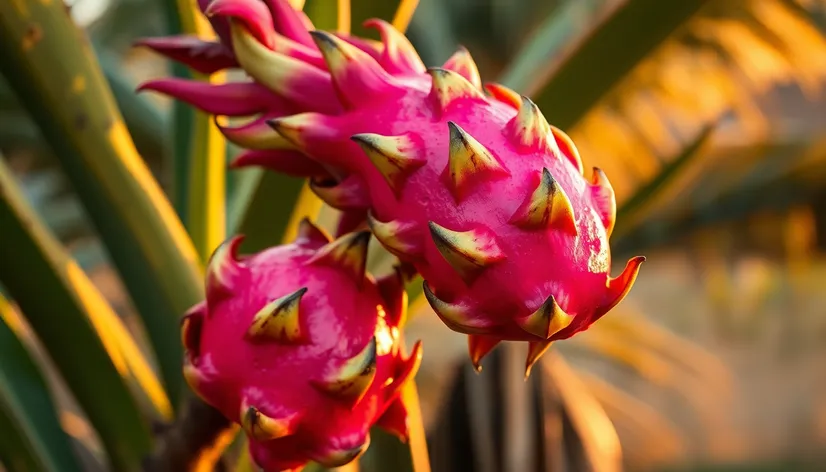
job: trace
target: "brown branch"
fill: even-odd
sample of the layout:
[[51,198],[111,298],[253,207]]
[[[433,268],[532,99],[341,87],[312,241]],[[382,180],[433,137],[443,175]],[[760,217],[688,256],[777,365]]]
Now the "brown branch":
[[174,423],[164,426],[157,436],[155,449],[152,455],[144,460],[143,469],[147,472],[210,472],[228,470],[221,460],[221,456],[226,447],[231,443],[237,431],[237,425],[231,422],[217,410],[190,393],[187,398],[184,406]]

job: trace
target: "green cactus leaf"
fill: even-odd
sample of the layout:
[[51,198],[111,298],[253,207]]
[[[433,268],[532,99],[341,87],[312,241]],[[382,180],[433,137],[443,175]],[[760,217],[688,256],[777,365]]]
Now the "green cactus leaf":
[[[79,404],[100,436],[115,470],[137,470],[141,458],[150,451],[151,439],[148,426],[124,378],[130,369],[113,326],[101,327],[116,318],[104,298],[34,214],[4,164],[0,160],[0,225],[3,229],[4,244],[0,245],[0,280],[19,305]],[[100,336],[99,332],[112,334],[108,339]]]
[[12,472],[22,471],[35,472],[79,472],[83,470],[72,450],[70,440],[61,428],[59,418],[43,375],[9,321],[14,315],[10,302],[0,295],[0,461]]

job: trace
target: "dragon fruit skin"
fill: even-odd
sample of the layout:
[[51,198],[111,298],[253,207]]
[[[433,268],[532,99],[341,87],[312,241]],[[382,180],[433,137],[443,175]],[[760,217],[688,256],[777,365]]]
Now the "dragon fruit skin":
[[310,460],[335,468],[356,459],[369,445],[369,428],[375,424],[406,440],[406,409],[400,397],[401,386],[414,376],[421,359],[421,343],[417,343],[409,357],[402,358],[398,328],[404,316],[407,300],[399,273],[374,281],[364,270],[369,232],[349,233],[331,242],[326,234],[305,220],[295,243],[270,249],[239,259],[236,253],[242,237],[231,238],[214,252],[207,271],[207,299],[190,310],[182,323],[182,337],[186,352],[184,372],[189,385],[205,401],[242,426],[250,440],[251,457],[266,471],[298,470]]
[[[418,270],[425,279],[425,294],[433,308],[449,328],[469,335],[469,349],[474,366],[502,339],[530,342],[525,374],[554,340],[565,339],[585,329],[623,299],[633,283],[644,257],[632,258],[618,277],[610,278],[611,257],[608,242],[616,212],[613,192],[604,174],[597,168],[586,181],[576,147],[562,131],[549,125],[532,101],[498,84],[486,84],[484,94],[476,67],[467,51],[462,48],[440,68],[426,70],[405,36],[378,19],[368,22],[382,33],[382,47],[319,31],[307,32],[318,48],[299,50],[272,27],[272,18],[261,18],[259,0],[215,0],[207,9],[215,21],[224,17],[230,29],[234,57],[254,82],[228,86],[258,87],[269,100],[283,99],[299,112],[260,110],[265,100],[228,100],[226,95],[205,93],[189,102],[206,109],[217,103],[243,104],[260,116],[250,125],[226,136],[240,145],[267,149],[250,165],[262,165],[278,172],[295,156],[303,168],[314,162],[328,172],[311,176],[312,187],[327,204],[351,213],[370,212],[370,228],[385,248]],[[326,66],[320,66],[314,54],[324,59]]]

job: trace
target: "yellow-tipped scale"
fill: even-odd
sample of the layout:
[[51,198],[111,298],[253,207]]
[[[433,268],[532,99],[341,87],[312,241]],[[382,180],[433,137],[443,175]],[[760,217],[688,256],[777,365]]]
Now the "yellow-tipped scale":
[[551,227],[556,227],[575,237],[578,233],[572,205],[567,195],[558,183],[551,175],[547,168],[543,168],[538,185],[534,191],[528,195],[520,206],[512,216],[510,222],[515,225],[525,229],[543,229]]
[[449,146],[449,159],[446,171],[448,174],[452,192],[457,201],[462,199],[472,179],[482,176],[505,176],[510,174],[499,161],[491,154],[489,150],[452,121],[448,121],[450,137]]
[[364,349],[355,356],[347,361],[336,371],[322,380],[312,382],[314,386],[325,393],[355,405],[366,394],[376,374],[377,350],[377,340],[373,336]]
[[438,111],[446,110],[451,103],[458,99],[467,97],[472,98],[485,99],[480,90],[459,73],[449,70],[441,68],[430,68],[428,71],[432,78],[432,87],[430,93],[430,97],[436,106]]
[[524,318],[516,320],[518,325],[525,331],[543,339],[548,339],[563,329],[570,325],[574,317],[566,313],[558,304],[553,295],[550,295],[546,300],[536,311]]
[[293,418],[276,419],[268,416],[262,413],[257,408],[243,404],[240,413],[240,423],[247,435],[258,441],[266,441],[284,437],[292,433],[294,423]]
[[366,261],[368,246],[371,235],[369,231],[360,231],[346,234],[320,248],[314,257],[307,262],[310,264],[324,264],[336,266],[343,269],[350,275],[361,289],[365,278]]
[[267,303],[261,310],[254,315],[253,320],[248,330],[248,335],[254,339],[266,339],[283,342],[298,342],[302,340],[302,332],[299,307],[302,296],[307,292],[307,288],[303,287],[294,292]]
[[432,237],[437,248],[444,258],[457,272],[467,284],[471,284],[480,273],[487,267],[505,258],[504,254],[499,248],[493,235],[481,230],[471,230],[462,232],[449,230],[432,221],[428,223]]
[[418,156],[415,144],[409,136],[383,136],[376,134],[365,133],[352,136],[352,140],[359,144],[370,160],[383,177],[398,198],[408,177],[416,170],[424,165],[426,161]]

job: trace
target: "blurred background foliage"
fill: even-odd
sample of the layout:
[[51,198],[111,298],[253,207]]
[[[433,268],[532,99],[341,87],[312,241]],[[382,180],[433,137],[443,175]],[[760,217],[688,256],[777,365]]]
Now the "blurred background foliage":
[[[406,337],[424,340],[425,354],[418,381],[433,470],[516,471],[643,470],[814,471],[826,464],[826,256],[826,0],[420,0],[407,34],[428,65],[442,64],[461,44],[469,49],[486,81],[497,81],[534,98],[550,122],[572,135],[586,165],[604,168],[617,194],[619,214],[612,240],[615,261],[643,252],[649,259],[628,299],[585,334],[560,344],[527,383],[523,382],[522,347],[503,345],[485,363],[483,376],[469,370],[464,337],[444,329],[424,301],[411,290],[412,316]],[[279,243],[300,208],[331,228],[338,214],[313,200],[299,180],[247,170],[226,173],[226,217],[214,221],[180,191],[187,183],[223,175],[219,167],[238,151],[220,144],[205,150],[191,144],[215,139],[211,123],[160,97],[133,93],[137,82],[171,73],[168,62],[132,44],[137,38],[200,30],[197,21],[185,21],[172,0],[76,0],[67,4],[72,17],[86,32],[137,149],[189,228],[221,226],[248,234],[247,250]],[[41,452],[45,464],[4,463],[9,470],[82,470],[49,466],[74,453],[84,470],[101,470],[107,422],[93,418],[83,406],[95,399],[69,394],[73,379],[54,358],[37,320],[22,317],[13,302],[0,298],[0,360],[0,386],[0,450],[31,447]],[[153,360],[147,330],[88,214],[35,121],[10,85],[0,80],[0,151],[26,202],[55,237],[53,249],[33,248],[31,254],[71,256],[87,276],[91,289],[112,307],[106,326],[118,326],[115,338],[137,340],[107,353],[115,359],[132,349]],[[156,362],[131,366],[140,404],[123,407],[159,421],[172,414],[153,372]],[[351,0],[353,33],[376,37],[359,24],[370,17],[393,18],[397,1]],[[336,28],[337,0],[307,0],[304,8],[319,28]],[[379,436],[361,464],[365,470],[384,470],[393,450]],[[223,235],[223,227],[193,242],[201,255]],[[373,271],[388,271],[391,258],[374,244]],[[20,424],[38,426],[37,430],[7,434]],[[203,168],[179,166],[202,158]],[[78,337],[94,334],[79,325]],[[14,415],[37,413],[23,422]],[[14,437],[35,442],[17,446]],[[69,441],[48,440],[65,433]],[[217,187],[204,187],[205,197]]]

